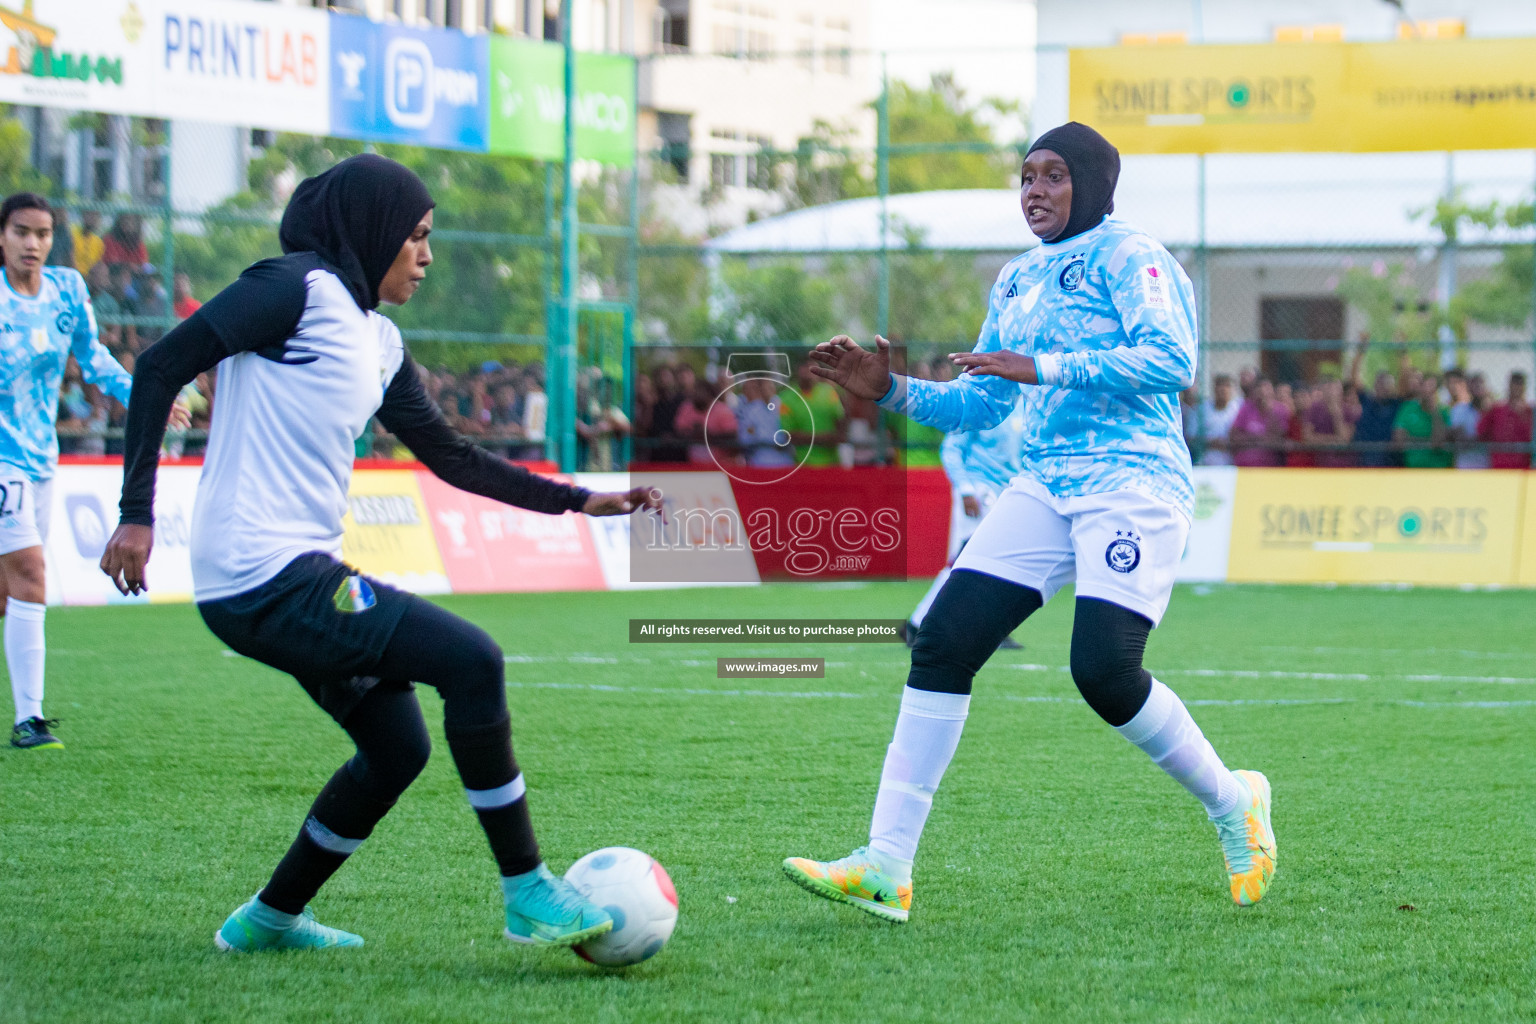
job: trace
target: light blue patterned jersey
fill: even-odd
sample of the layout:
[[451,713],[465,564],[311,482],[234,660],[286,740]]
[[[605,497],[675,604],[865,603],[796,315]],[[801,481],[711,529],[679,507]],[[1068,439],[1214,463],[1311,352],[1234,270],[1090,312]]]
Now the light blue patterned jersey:
[[1001,423],[989,428],[957,432],[946,435],[940,449],[942,465],[953,489],[962,496],[999,495],[1022,469],[1022,442],[1024,427],[1022,411],[1017,405]]
[[4,273],[0,271],[0,463],[15,466],[37,481],[53,477],[59,453],[56,426],[60,389],[68,355],[74,355],[84,378],[126,405],[131,387],[131,377],[98,340],[96,322],[84,280],[73,268],[44,267],[41,290],[34,298],[13,291]]
[[948,432],[988,428],[1004,421],[1021,392],[1025,424],[1022,448],[1025,471],[1056,496],[1078,496],[1124,489],[1137,491],[1192,513],[1193,499],[1189,453],[1183,439],[1176,395],[1194,380],[1197,348],[1196,312],[1192,284],[1173,256],[1151,237],[1122,221],[1108,220],[1062,243],[1045,243],[1009,262],[999,274],[975,351],[1012,350],[1035,358],[1041,386],[1021,385],[998,377],[965,375],[945,383],[899,377],[881,405]]

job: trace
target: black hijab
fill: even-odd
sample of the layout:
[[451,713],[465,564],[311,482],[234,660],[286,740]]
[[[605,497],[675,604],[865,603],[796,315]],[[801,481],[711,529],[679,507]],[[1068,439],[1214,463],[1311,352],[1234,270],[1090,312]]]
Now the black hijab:
[[284,253],[314,252],[337,273],[361,308],[372,311],[379,303],[378,287],[401,249],[425,214],[435,205],[424,184],[411,170],[396,162],[371,153],[348,158],[318,176],[303,180],[293,193],[280,224],[280,242]]
[[1117,183],[1120,166],[1119,153],[1103,136],[1089,126],[1076,122],[1070,122],[1045,133],[1032,144],[1027,154],[1042,149],[1053,151],[1066,162],[1072,181],[1072,201],[1067,224],[1058,235],[1045,241],[1062,242],[1096,226],[1114,209],[1113,196]]

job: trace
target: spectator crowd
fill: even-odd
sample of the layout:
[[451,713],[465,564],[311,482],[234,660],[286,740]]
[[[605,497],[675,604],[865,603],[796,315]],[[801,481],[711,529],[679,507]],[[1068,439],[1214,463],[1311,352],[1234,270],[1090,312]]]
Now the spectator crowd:
[[[171,324],[191,316],[201,305],[192,295],[191,281],[185,273],[174,274],[171,296],[167,296],[163,278],[149,258],[140,215],[121,213],[104,232],[100,212],[91,208],[79,212],[79,223],[73,223],[69,210],[55,206],[54,244],[47,260],[49,265],[73,267],[85,278],[97,320],[101,341],[131,373],[138,354],[164,334]],[[61,391],[58,424],[61,453],[83,455],[120,454],[122,443],[111,435],[122,427],[126,412],[94,386],[83,382],[78,366],[70,359]],[[170,455],[196,454],[208,425],[213,386],[210,376],[205,374],[184,390],[180,398],[192,413],[191,431],[173,431],[167,436],[166,451]]]
[[1525,469],[1530,467],[1533,418],[1525,373],[1511,372],[1501,395],[1494,395],[1483,374],[1451,369],[1441,375],[1421,372],[1403,359],[1395,372],[1379,372],[1368,389],[1360,377],[1367,346],[1361,343],[1344,378],[1326,377],[1317,386],[1271,381],[1250,367],[1234,378],[1222,373],[1213,378],[1210,397],[1203,399],[1194,387],[1180,397],[1185,439],[1197,464],[1257,467],[1368,467]]
[[[1379,372],[1368,387],[1361,376],[1368,345],[1361,342],[1347,371],[1313,384],[1269,380],[1254,369],[1214,376],[1209,397],[1192,388],[1181,395],[1184,436],[1197,464],[1272,467],[1530,468],[1533,418],[1524,373],[1512,372],[1496,396],[1482,374],[1453,369],[1440,375],[1421,372],[1403,358],[1394,372]],[[626,446],[633,462],[739,465],[749,467],[939,465],[940,432],[885,413],[872,402],[847,396],[812,374],[808,360],[796,364],[791,375],[754,373],[735,380],[726,367],[673,353],[641,368],[634,379],[632,413],[627,415],[620,382],[589,366],[577,375],[577,428],[580,468],[597,471],[625,468]],[[75,224],[60,210],[49,264],[75,267],[87,281],[103,343],[130,372],[139,353],[200,307],[186,273],[174,274],[170,296],[149,257],[140,216],[121,213],[104,232],[100,212],[86,208]],[[455,429],[512,459],[544,458],[549,408],[542,364],[489,361],[467,370],[422,369],[425,387]],[[67,454],[119,454],[124,410],[80,376],[71,359],[59,399],[60,451]],[[180,396],[192,413],[192,430],[167,436],[167,454],[198,454],[209,422],[217,380],[205,373]],[[940,352],[896,369],[926,379],[951,380],[953,366]],[[359,455],[406,456],[377,428],[357,446]]]

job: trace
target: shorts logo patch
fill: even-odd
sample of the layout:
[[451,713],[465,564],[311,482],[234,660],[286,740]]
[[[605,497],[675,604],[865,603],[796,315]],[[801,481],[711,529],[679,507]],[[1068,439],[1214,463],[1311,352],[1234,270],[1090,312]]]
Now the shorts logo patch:
[[1116,539],[1110,543],[1106,550],[1106,562],[1110,569],[1116,572],[1128,574],[1136,569],[1140,561],[1139,538],[1129,531],[1116,531]]
[[344,579],[333,596],[333,603],[338,611],[349,614],[363,612],[373,607],[376,603],[376,596],[368,581],[360,576],[354,575]]
[[1072,261],[1063,269],[1058,278],[1058,284],[1064,291],[1075,291],[1080,287],[1085,275],[1085,261],[1080,258]]

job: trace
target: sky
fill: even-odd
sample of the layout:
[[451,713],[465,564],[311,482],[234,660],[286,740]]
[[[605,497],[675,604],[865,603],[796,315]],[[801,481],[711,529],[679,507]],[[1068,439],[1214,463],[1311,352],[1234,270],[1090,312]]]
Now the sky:
[[1036,36],[1034,0],[870,0],[874,48],[890,51],[889,70],[892,77],[924,84],[933,72],[952,69],[970,97],[1001,97],[1019,101],[1027,108],[1035,90],[1035,61],[1033,49]]

